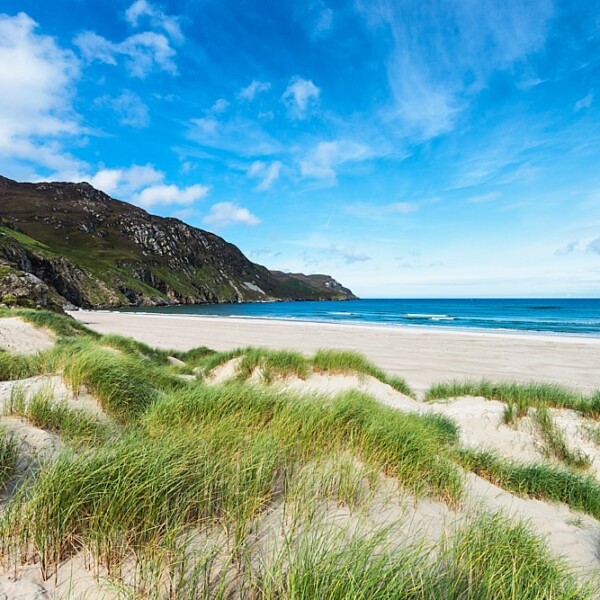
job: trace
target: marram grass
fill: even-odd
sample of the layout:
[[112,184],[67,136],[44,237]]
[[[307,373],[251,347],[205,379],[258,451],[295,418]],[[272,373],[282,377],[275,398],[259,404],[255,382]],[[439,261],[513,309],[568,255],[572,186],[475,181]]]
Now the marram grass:
[[493,382],[482,378],[482,380],[468,380],[460,381],[456,380],[431,386],[425,395],[425,401],[429,401],[466,396],[479,396],[503,402],[508,405],[509,409],[505,415],[505,420],[509,422],[526,414],[528,409],[540,406],[545,407],[574,409],[586,416],[594,418],[600,418],[600,391],[587,397],[557,384],[541,382],[522,383],[512,382]]
[[[480,515],[439,543],[405,542],[393,527],[357,527],[356,516],[371,512],[384,474],[412,493],[458,503],[462,495],[463,466],[518,494],[560,501],[600,518],[600,486],[593,478],[544,465],[520,465],[489,454],[459,449],[456,424],[442,416],[406,414],[381,405],[366,395],[352,392],[333,398],[294,395],[242,382],[258,367],[271,379],[291,373],[303,378],[314,371],[367,374],[409,393],[402,380],[393,380],[359,355],[343,351],[319,351],[312,359],[296,353],[249,349],[220,354],[201,348],[186,353],[157,350],[123,337],[92,334],[63,317],[30,311],[28,318],[37,325],[53,329],[59,337],[55,348],[37,357],[0,356],[0,370],[8,379],[61,370],[76,391],[83,385],[96,396],[109,417],[101,420],[41,393],[28,400],[17,389],[8,408],[36,426],[60,435],[68,444],[57,456],[46,461],[34,477],[19,480],[15,494],[7,501],[0,522],[1,553],[7,565],[36,560],[47,578],[61,561],[79,552],[107,569],[113,588],[132,598],[246,598],[254,600],[387,599],[586,599],[594,597],[526,526],[499,515]],[[506,401],[522,408],[573,403],[575,399],[549,389],[492,389]],[[198,367],[206,371],[234,357],[240,357],[240,379],[218,387],[185,381],[177,374]],[[18,446],[11,436],[0,432],[0,486],[14,478]],[[278,509],[284,514],[276,545],[263,545],[259,530]],[[348,510],[354,521],[326,520],[328,506]],[[187,363],[170,367],[169,355]],[[554,452],[560,452],[560,440],[554,440]]]
[[198,365],[206,375],[219,366],[231,360],[238,358],[237,378],[242,381],[246,380],[259,368],[263,378],[268,383],[278,377],[294,376],[304,380],[313,372],[318,372],[334,374],[350,374],[367,375],[386,383],[396,390],[413,398],[414,393],[403,378],[396,376],[390,376],[368,360],[361,353],[344,350],[320,350],[312,357],[308,357],[298,352],[283,350],[272,350],[264,348],[247,347],[218,353],[207,354]]

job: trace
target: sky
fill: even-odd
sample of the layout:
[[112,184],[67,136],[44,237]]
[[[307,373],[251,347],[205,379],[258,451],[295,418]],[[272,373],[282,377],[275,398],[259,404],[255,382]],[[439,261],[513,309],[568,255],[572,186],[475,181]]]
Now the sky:
[[329,273],[362,297],[600,297],[600,0],[94,0],[0,0],[0,174],[21,181],[87,181],[114,197],[217,233],[236,245],[252,260],[275,270]]

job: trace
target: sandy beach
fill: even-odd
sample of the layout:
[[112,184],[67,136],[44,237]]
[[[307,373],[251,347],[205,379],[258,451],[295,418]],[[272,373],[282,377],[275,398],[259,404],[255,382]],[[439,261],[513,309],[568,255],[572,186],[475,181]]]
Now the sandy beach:
[[292,349],[307,353],[323,348],[351,349],[362,353],[391,374],[403,376],[417,392],[422,392],[433,383],[455,378],[490,378],[496,380],[530,381],[535,380],[557,382],[586,392],[600,388],[600,339],[570,336],[476,332],[422,328],[412,328],[250,319],[85,311],[77,311],[70,314],[96,331],[130,336],[154,346],[184,350],[203,345],[219,351],[248,346]]

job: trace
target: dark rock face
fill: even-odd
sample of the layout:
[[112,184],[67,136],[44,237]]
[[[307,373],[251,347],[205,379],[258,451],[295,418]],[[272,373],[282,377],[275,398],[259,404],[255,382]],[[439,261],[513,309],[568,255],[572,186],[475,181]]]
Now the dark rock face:
[[238,248],[212,233],[189,226],[179,220],[154,216],[135,206],[113,199],[86,183],[18,183],[0,176],[0,261],[16,270],[33,275],[66,302],[84,308],[257,301],[354,299],[352,292],[328,276],[272,272],[248,260]]
[[7,305],[34,308],[41,308],[63,313],[62,305],[64,300],[50,288],[40,279],[33,274],[9,270],[4,265],[0,265],[0,302]]

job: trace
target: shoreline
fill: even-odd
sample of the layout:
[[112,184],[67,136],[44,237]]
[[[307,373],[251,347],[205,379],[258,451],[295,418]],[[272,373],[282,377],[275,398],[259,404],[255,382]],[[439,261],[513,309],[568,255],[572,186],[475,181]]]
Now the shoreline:
[[193,347],[204,346],[220,351],[249,346],[294,350],[311,355],[322,347],[358,351],[390,374],[404,377],[416,391],[422,392],[432,384],[453,379],[490,379],[498,381],[546,381],[560,384],[586,392],[600,390],[600,338],[525,333],[451,330],[429,326],[414,327],[364,324],[326,323],[283,319],[160,314],[108,311],[73,311],[70,315],[101,333],[113,333],[133,337],[150,345],[175,350],[187,350]]
[[184,319],[219,321],[226,323],[235,320],[250,322],[260,322],[317,326],[326,326],[396,331],[404,331],[420,333],[434,333],[462,335],[512,337],[519,339],[524,337],[543,340],[554,340],[570,342],[584,342],[588,340],[595,345],[600,345],[600,334],[560,332],[532,330],[521,330],[506,328],[484,328],[453,326],[408,324],[400,323],[396,324],[364,321],[360,322],[352,322],[337,320],[323,320],[262,316],[228,315],[180,314],[137,311],[124,311],[105,309],[92,310],[84,309],[66,312],[75,318],[77,313],[127,315],[138,317]]

